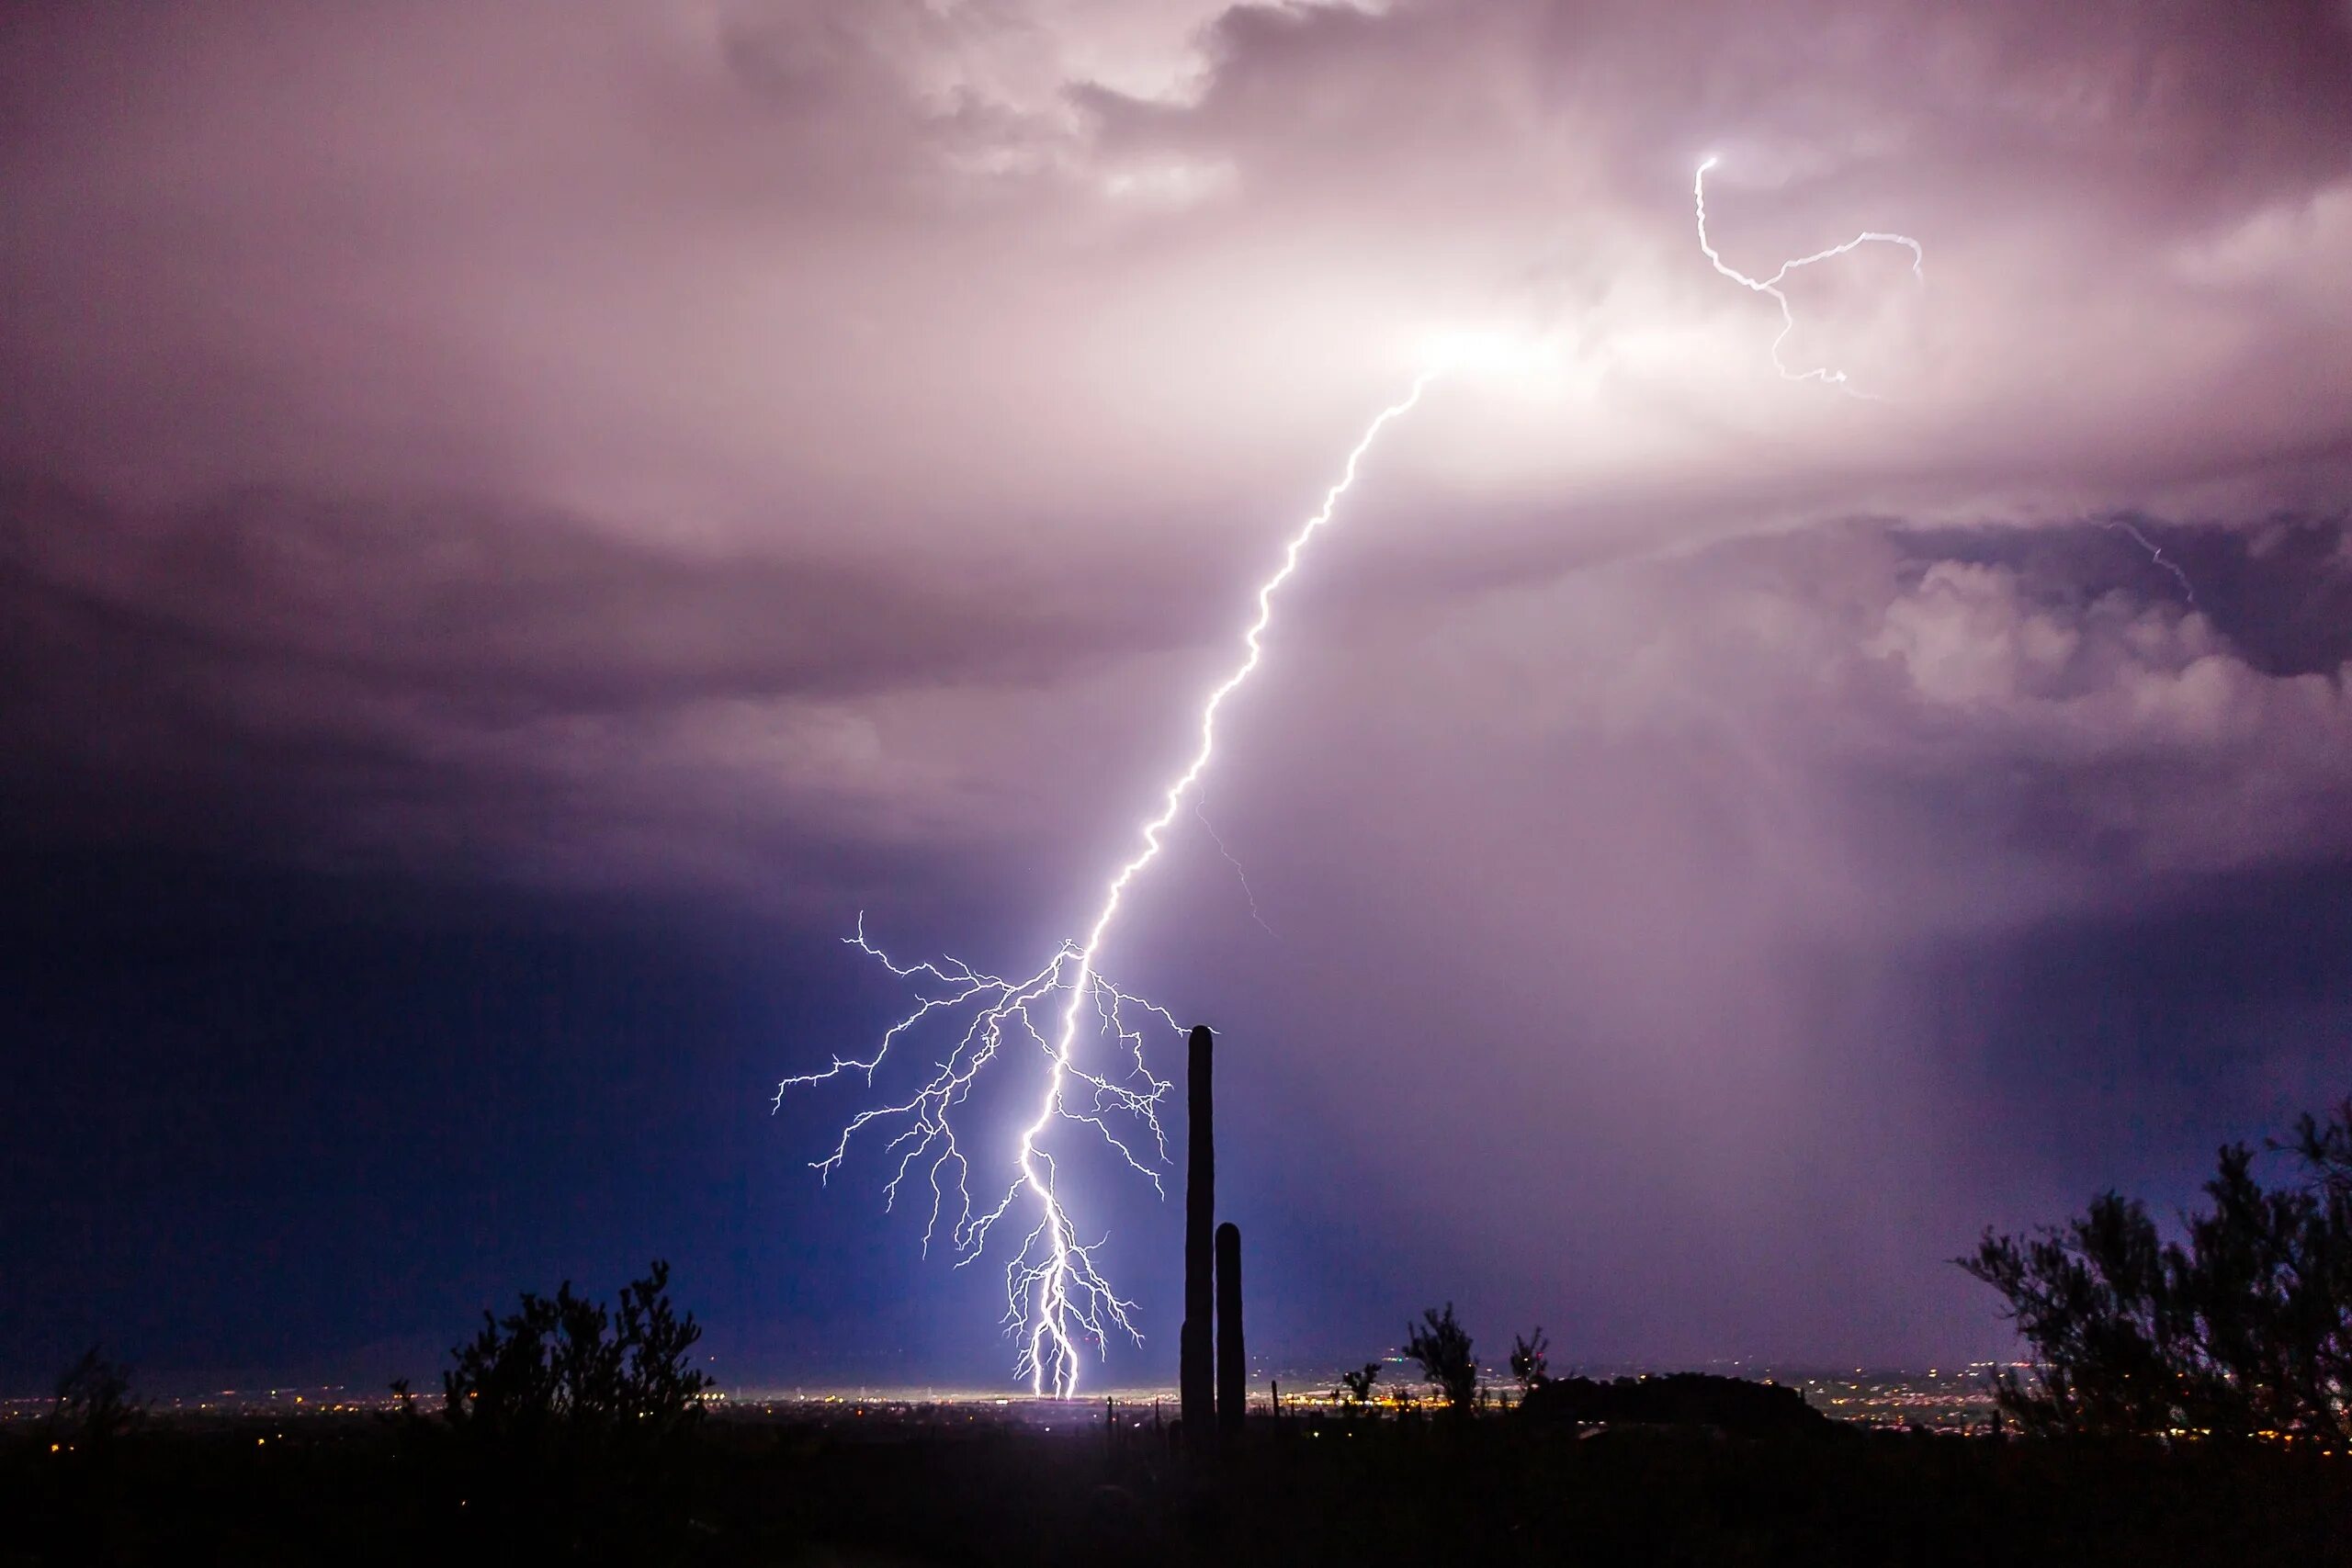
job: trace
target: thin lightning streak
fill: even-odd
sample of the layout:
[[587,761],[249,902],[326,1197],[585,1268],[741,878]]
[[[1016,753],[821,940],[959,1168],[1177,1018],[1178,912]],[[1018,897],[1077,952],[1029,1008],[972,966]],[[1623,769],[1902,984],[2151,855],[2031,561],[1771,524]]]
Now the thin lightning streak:
[[2193,583],[2181,567],[2165,557],[2163,550],[2132,524],[2120,519],[2108,519],[2103,525],[2124,532],[2147,551],[2152,562],[2168,571],[2182,586],[2188,604],[2194,607],[2198,603]]
[[1795,270],[1851,253],[1866,243],[1882,243],[1906,247],[1913,255],[1912,275],[1924,283],[1924,251],[1917,241],[1903,234],[1867,231],[1840,244],[1783,263],[1768,279],[1754,278],[1726,265],[1707,238],[1703,176],[1720,161],[1712,155],[1700,164],[1694,179],[1693,193],[1700,248],[1719,274],[1776,301],[1783,321],[1770,348],[1772,364],[1782,378],[1792,381],[1821,380],[1849,396],[1867,400],[1877,400],[1876,395],[1855,389],[1845,370],[1823,366],[1799,372],[1792,370],[1781,357],[1781,347],[1795,328],[1795,318],[1791,302],[1778,286]]
[[[1130,1310],[1093,1261],[1100,1242],[1083,1244],[1057,1188],[1057,1166],[1045,1141],[1057,1121],[1091,1126],[1112,1149],[1158,1185],[1168,1153],[1157,1111],[1172,1087],[1148,1071],[1142,1029],[1148,1023],[1183,1033],[1168,1011],[1120,989],[1102,976],[1095,962],[1136,877],[1159,857],[1178,812],[1212,761],[1223,705],[1260,667],[1276,596],[1295,572],[1307,545],[1331,522],[1381,433],[1417,406],[1441,369],[1433,365],[1418,374],[1406,395],[1371,419],[1317,510],[1290,536],[1278,569],[1260,585],[1240,661],[1204,699],[1191,760],[1164,789],[1159,812],[1138,825],[1136,851],[1112,874],[1084,942],[1065,944],[1042,968],[1019,980],[986,974],[953,959],[901,964],[866,940],[862,915],[854,936],[844,940],[916,987],[917,1006],[887,1031],[869,1057],[835,1057],[828,1068],[781,1081],[774,1109],[792,1088],[857,1075],[870,1086],[893,1045],[933,1017],[965,1019],[963,1031],[912,1098],[859,1111],[845,1126],[831,1153],[812,1165],[824,1179],[842,1167],[857,1134],[878,1123],[893,1131],[884,1153],[900,1156],[885,1195],[893,1207],[904,1184],[920,1170],[932,1200],[923,1242],[926,1252],[944,1219],[960,1266],[979,1258],[995,1225],[1027,1194],[1039,1216],[1006,1265],[1007,1327],[1022,1343],[1015,1371],[1029,1375],[1033,1393],[1070,1396],[1077,1392],[1080,1340],[1103,1348],[1112,1326],[1141,1343]],[[1009,1044],[1043,1050],[1051,1066],[1035,1117],[1020,1133],[1016,1177],[993,1209],[978,1213],[969,1190],[970,1161],[956,1135],[951,1112],[967,1098],[978,1076]],[[1097,1034],[1114,1035],[1123,1049],[1117,1077],[1090,1072],[1078,1064],[1082,1023],[1091,1009]],[[1141,1124],[1156,1145],[1158,1165],[1147,1163],[1107,1119],[1115,1115]],[[1055,992],[1067,992],[1050,1044],[1035,1016]]]
[[1249,908],[1251,919],[1270,936],[1279,941],[1279,936],[1262,918],[1247,877],[1246,870],[1227,846],[1207,815],[1204,797],[1200,792],[1195,792],[1193,807],[1195,816],[1221,855],[1233,869]]

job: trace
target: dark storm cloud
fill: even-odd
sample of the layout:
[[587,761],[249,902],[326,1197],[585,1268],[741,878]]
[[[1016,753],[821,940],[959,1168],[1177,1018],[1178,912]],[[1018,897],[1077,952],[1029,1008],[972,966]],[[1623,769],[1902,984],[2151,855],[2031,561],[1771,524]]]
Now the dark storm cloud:
[[[733,550],[664,550],[560,516],[478,502],[331,502],[277,492],[230,492],[182,508],[133,511],[47,483],[12,486],[0,513],[0,664],[11,694],[0,731],[10,754],[17,834],[153,829],[206,843],[232,829],[253,845],[277,816],[281,847],[311,863],[369,844],[417,864],[448,853],[537,865],[544,840],[583,835],[580,861],[614,852],[594,880],[738,880],[724,852],[697,853],[695,823],[776,856],[784,831],[899,837],[888,813],[910,780],[892,780],[876,716],[893,699],[954,705],[959,693],[1046,680],[1069,664],[1175,635],[1168,617],[1114,617],[1080,592],[1047,601],[1010,592],[1007,567],[976,567],[955,583]],[[962,836],[951,781],[926,773],[915,797],[938,831]]]
[[[1382,320],[1489,314],[1577,334],[1576,389],[1464,389],[1402,436],[1336,580],[1374,595],[1446,583],[1470,593],[1660,544],[1851,512],[2071,516],[2211,483],[2303,502],[2340,467],[2345,320],[2332,264],[2352,233],[2346,27],[2335,7],[2278,6],[2256,28],[2221,6],[1923,10],[1428,5],[1390,10],[743,6],[481,12],[435,6],[198,8],[145,19],[33,9],[11,17],[7,353],[25,413],[6,441],[18,471],[19,592],[190,650],[209,673],[136,698],[164,735],[174,703],[260,711],[282,745],[360,746],[443,771],[432,713],[477,711],[552,747],[622,711],[644,722],[630,749],[685,746],[658,721],[723,698],[825,708],[813,731],[770,743],[780,790],[865,720],[843,697],[911,692],[930,715],[894,739],[890,767],[944,777],[1004,705],[1050,706],[1064,678],[1215,631],[1217,584],[1258,558],[1272,508],[1311,484],[1407,341]],[[1758,380],[1757,303],[1694,265],[1683,182],[1700,146],[1729,156],[1717,200],[1747,254],[1807,246],[1883,212],[1928,237],[1932,289],[1879,364],[1904,400],[1860,409]],[[1863,269],[1862,315],[1833,349],[1866,344],[1890,285]],[[949,684],[979,705],[960,726],[927,694]],[[19,657],[70,669],[71,638]]]

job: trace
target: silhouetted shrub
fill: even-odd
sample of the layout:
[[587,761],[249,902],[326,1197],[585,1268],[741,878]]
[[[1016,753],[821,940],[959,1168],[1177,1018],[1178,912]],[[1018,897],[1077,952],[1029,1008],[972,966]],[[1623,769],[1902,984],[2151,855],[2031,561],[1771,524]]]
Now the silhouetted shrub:
[[2303,1182],[2267,1190],[2252,1176],[2253,1151],[2238,1144],[2221,1149],[2217,1175],[2204,1186],[2211,1208],[2184,1215],[2185,1243],[2163,1241],[2143,1205],[2110,1191],[2095,1198],[2086,1214],[2021,1238],[1985,1233],[1975,1254],[1959,1264],[2000,1292],[2039,1365],[2030,1379],[2002,1376],[1999,1403],[2027,1431],[2139,1436],[2185,1430],[2222,1437],[2302,1432],[2339,1444],[2347,1438],[2346,1392],[2352,1389],[2352,1100],[2322,1122],[2306,1114],[2285,1150],[2301,1162]]
[[527,1440],[559,1433],[574,1439],[609,1435],[635,1443],[657,1439],[700,1417],[707,1377],[687,1366],[688,1354],[702,1332],[690,1314],[679,1318],[665,1294],[669,1266],[657,1259],[646,1277],[623,1288],[616,1313],[574,1293],[567,1280],[552,1299],[524,1292],[521,1310],[501,1320],[485,1311],[483,1326],[472,1342],[453,1350],[457,1364],[444,1373],[445,1417],[453,1425],[491,1438]]
[[1334,1392],[1351,1414],[1359,1412],[1371,1399],[1382,1369],[1378,1361],[1369,1361],[1360,1371],[1342,1372],[1340,1387]]
[[128,1370],[106,1359],[100,1348],[93,1345],[57,1381],[54,1401],[46,1423],[49,1440],[72,1445],[79,1449],[98,1449],[129,1432],[141,1417],[142,1410],[131,1398]]
[[1549,1381],[1547,1354],[1548,1340],[1540,1324],[1529,1337],[1514,1337],[1514,1347],[1508,1361],[1513,1377],[1520,1385],[1522,1400],[1529,1392]]
[[1443,1310],[1425,1309],[1422,1325],[1409,1325],[1406,1354],[1419,1364],[1428,1381],[1436,1385],[1450,1410],[1464,1414],[1474,1407],[1477,1393],[1477,1374],[1470,1336],[1456,1323],[1453,1303],[1449,1302]]
[[614,1310],[574,1293],[567,1280],[551,1298],[524,1292],[519,1310],[501,1319],[488,1313],[474,1340],[453,1350],[456,1364],[445,1372],[443,1419],[426,1420],[403,1397],[390,1425],[428,1510],[461,1531],[471,1549],[532,1560],[658,1560],[673,1554],[686,1529],[701,1448],[683,1440],[700,1422],[707,1379],[687,1363],[701,1331],[690,1315],[677,1314],[667,1296],[668,1266],[657,1260],[646,1277],[625,1287]]

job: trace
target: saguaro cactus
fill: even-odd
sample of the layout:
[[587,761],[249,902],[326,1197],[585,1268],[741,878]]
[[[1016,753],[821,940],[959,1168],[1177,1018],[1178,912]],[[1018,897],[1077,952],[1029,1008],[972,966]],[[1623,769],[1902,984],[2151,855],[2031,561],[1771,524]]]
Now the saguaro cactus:
[[1216,1367],[1218,1427],[1221,1437],[1231,1440],[1240,1432],[1245,1409],[1247,1365],[1243,1326],[1240,1252],[1240,1234],[1237,1224],[1229,1222],[1218,1225],[1215,1236],[1216,1306]]
[[1212,1056],[1213,1034],[1205,1025],[1190,1032],[1188,1072],[1188,1152],[1185,1229],[1184,1317],[1180,1336],[1180,1385],[1182,1418],[1188,1440],[1196,1445],[1205,1441],[1215,1420],[1213,1237],[1215,1198]]

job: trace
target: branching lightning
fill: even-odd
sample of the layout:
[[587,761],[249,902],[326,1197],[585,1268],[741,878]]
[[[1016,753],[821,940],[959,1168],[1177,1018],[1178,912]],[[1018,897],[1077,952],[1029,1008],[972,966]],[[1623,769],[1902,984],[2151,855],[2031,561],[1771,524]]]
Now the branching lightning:
[[1205,801],[1196,790],[1194,800],[1194,815],[1221,856],[1232,868],[1253,921],[1271,937],[1280,937],[1263,918],[1249,883],[1247,873],[1238,859],[1233,855],[1207,815]]
[[[1007,1321],[1025,1336],[1018,1367],[1042,1393],[1050,1371],[1057,1393],[1075,1392],[1077,1340],[1082,1336],[1100,1346],[1113,1325],[1136,1337],[1127,1301],[1118,1295],[1094,1263],[1094,1244],[1082,1243],[1054,1187],[1055,1164],[1039,1140],[1055,1121],[1088,1127],[1157,1187],[1168,1155],[1157,1111],[1170,1087],[1146,1066],[1144,1027],[1155,1025],[1182,1033],[1167,1011],[1118,989],[1066,943],[1042,969],[1019,980],[986,974],[953,958],[901,964],[867,940],[862,914],[851,944],[915,987],[918,1005],[884,1033],[870,1057],[835,1058],[828,1068],[781,1081],[775,1103],[790,1089],[856,1074],[869,1085],[899,1038],[934,1016],[963,1021],[959,1035],[912,1097],[860,1111],[846,1123],[833,1150],[812,1166],[826,1179],[845,1162],[856,1135],[877,1124],[890,1132],[884,1155],[899,1156],[884,1195],[887,1213],[920,1166],[932,1198],[922,1244],[926,1255],[944,1219],[960,1266],[980,1257],[991,1231],[1026,1190],[1036,1199],[1038,1219],[1007,1265]],[[1048,1088],[1035,1121],[1023,1133],[1016,1177],[994,1207],[980,1211],[970,1190],[971,1163],[957,1137],[953,1110],[967,1097],[977,1077],[1008,1043],[1036,1046],[1054,1059]],[[1078,1017],[1090,1004],[1122,1055],[1118,1068],[1093,1073],[1073,1061]],[[1070,993],[1059,1047],[1049,1044],[1037,1015],[1063,989]],[[1148,1161],[1109,1119],[1115,1116],[1139,1125],[1153,1142]],[[1078,1085],[1091,1092],[1083,1101],[1070,1098]]]
[[[1110,874],[1083,941],[1065,942],[1039,969],[1016,979],[986,973],[953,958],[902,964],[867,940],[863,916],[848,942],[912,987],[916,1005],[881,1035],[870,1055],[835,1058],[823,1070],[783,1079],[775,1104],[794,1088],[858,1077],[870,1089],[889,1054],[919,1030],[939,1030],[951,1043],[912,1096],[857,1111],[815,1169],[825,1179],[842,1167],[861,1135],[884,1137],[884,1156],[898,1160],[884,1193],[890,1209],[912,1179],[930,1193],[923,1249],[944,1234],[960,1268],[979,1258],[999,1225],[1018,1209],[1029,1227],[1005,1265],[1005,1325],[1020,1347],[1015,1367],[1037,1393],[1075,1394],[1083,1344],[1104,1353],[1113,1328],[1141,1343],[1129,1302],[1118,1293],[1096,1263],[1101,1241],[1084,1242],[1059,1188],[1054,1134],[1082,1127],[1159,1188],[1169,1156],[1159,1113],[1172,1089],[1148,1067],[1147,1032],[1183,1033],[1170,1012],[1111,983],[1098,963],[1134,882],[1159,856],[1187,798],[1214,841],[1197,789],[1214,757],[1223,706],[1260,668],[1277,596],[1356,482],[1361,465],[1387,427],[1415,409],[1436,378],[1453,371],[1502,372],[1542,361],[1549,350],[1523,334],[1473,332],[1435,340],[1406,393],[1369,421],[1316,511],[1290,535],[1277,567],[1258,587],[1238,663],[1201,701],[1193,751],[1163,789],[1156,812],[1136,825],[1133,853]],[[1007,1048],[1041,1053],[1048,1065],[1043,1094],[1019,1136],[1006,1187],[987,1207],[973,1194],[974,1159],[957,1133],[956,1117],[978,1077]],[[1785,263],[1769,278],[1755,279],[1726,265],[1706,238],[1703,180],[1713,158],[1701,164],[1694,188],[1701,247],[1718,273],[1777,301],[1783,320],[1771,359],[1784,378],[1822,381],[1850,396],[1864,397],[1837,367],[1792,370],[1780,353],[1795,322],[1792,306],[1778,286],[1794,271],[1876,242],[1907,246],[1918,275],[1924,256],[1916,240],[1869,231],[1840,245]]]
[[[1167,1010],[1119,988],[1102,975],[1097,961],[1135,879],[1159,856],[1175,818],[1212,761],[1223,705],[1260,667],[1276,598],[1315,536],[1330,524],[1373,446],[1390,424],[1414,409],[1445,365],[1433,363],[1365,427],[1319,507],[1290,536],[1278,567],[1257,589],[1255,617],[1241,634],[1242,659],[1201,704],[1194,751],[1164,790],[1158,811],[1138,825],[1135,852],[1110,877],[1083,942],[1066,943],[1044,966],[1019,980],[986,974],[953,958],[901,964],[866,939],[862,915],[854,936],[844,940],[914,987],[917,1005],[884,1033],[870,1056],[834,1059],[827,1069],[782,1080],[775,1104],[792,1088],[857,1075],[869,1086],[893,1046],[922,1024],[960,1022],[952,1045],[914,1096],[859,1111],[816,1168],[826,1179],[842,1165],[861,1132],[888,1132],[885,1152],[899,1163],[885,1190],[888,1208],[919,1169],[931,1194],[925,1251],[944,1224],[960,1267],[978,1258],[998,1223],[1021,1205],[1036,1219],[1006,1265],[1006,1325],[1022,1347],[1015,1366],[1035,1393],[1076,1393],[1081,1342],[1102,1349],[1114,1327],[1140,1343],[1131,1309],[1101,1271],[1057,1189],[1048,1135],[1063,1123],[1087,1127],[1158,1188],[1168,1154],[1159,1112],[1170,1087],[1146,1066],[1145,1028],[1183,1032]],[[1050,1062],[1043,1097],[1019,1137],[1014,1173],[1000,1200],[982,1210],[971,1192],[972,1162],[956,1133],[953,1111],[967,1099],[978,1075],[1009,1045],[1042,1050]],[[1112,1040],[1117,1065],[1099,1072],[1080,1065],[1081,1046]]]
[[1783,323],[1770,344],[1771,362],[1783,378],[1795,381],[1819,380],[1852,397],[1875,401],[1875,395],[1855,389],[1845,370],[1823,365],[1801,371],[1792,370],[1781,357],[1782,346],[1796,326],[1792,302],[1778,286],[1796,270],[1852,253],[1867,243],[1879,243],[1905,247],[1912,254],[1912,275],[1924,282],[1924,251],[1917,240],[1898,233],[1866,231],[1838,245],[1785,262],[1770,277],[1758,279],[1727,265],[1707,238],[1704,176],[1720,161],[1712,155],[1699,164],[1693,185],[1699,246],[1716,272],[1755,292],[1768,296],[1777,303]]

